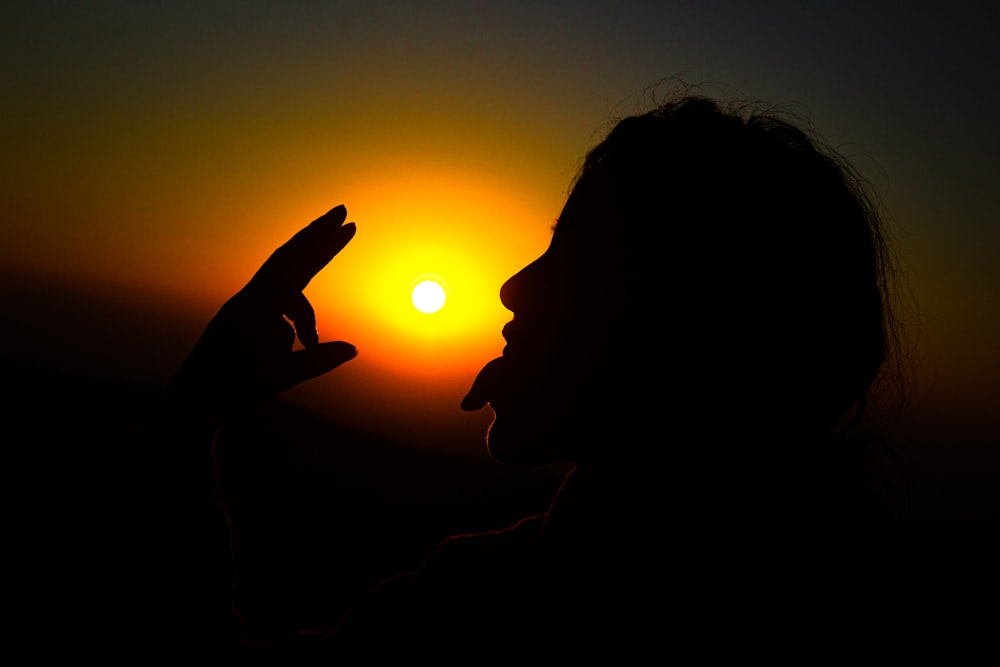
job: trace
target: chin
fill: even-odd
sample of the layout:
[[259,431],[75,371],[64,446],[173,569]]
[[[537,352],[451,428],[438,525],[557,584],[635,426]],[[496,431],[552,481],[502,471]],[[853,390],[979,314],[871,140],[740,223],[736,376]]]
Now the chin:
[[558,431],[550,428],[541,428],[536,424],[513,424],[510,420],[496,416],[488,431],[486,439],[488,452],[492,458],[502,463],[520,466],[542,466],[558,462],[572,462],[564,446],[564,438],[557,435]]

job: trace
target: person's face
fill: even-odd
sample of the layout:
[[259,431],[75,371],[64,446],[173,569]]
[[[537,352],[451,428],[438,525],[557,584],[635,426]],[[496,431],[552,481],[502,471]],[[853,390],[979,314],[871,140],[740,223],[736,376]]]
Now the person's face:
[[477,409],[488,402],[496,415],[487,439],[492,457],[505,462],[532,465],[566,459],[578,463],[611,408],[610,394],[625,388],[606,386],[619,351],[612,348],[611,324],[620,320],[617,311],[620,283],[615,237],[620,231],[601,183],[593,179],[581,181],[571,194],[557,222],[549,248],[543,255],[508,280],[501,288],[500,298],[514,316],[502,331],[507,342],[502,356],[486,364],[463,403],[464,409]]

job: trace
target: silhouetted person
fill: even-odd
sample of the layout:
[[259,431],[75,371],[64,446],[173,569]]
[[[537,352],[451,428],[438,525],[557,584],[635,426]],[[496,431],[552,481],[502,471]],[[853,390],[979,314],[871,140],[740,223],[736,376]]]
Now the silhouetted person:
[[[545,254],[504,283],[499,296],[511,313],[503,356],[485,365],[461,406],[470,411],[489,405],[496,414],[487,438],[496,460],[524,466],[567,460],[575,465],[548,512],[497,532],[449,539],[416,571],[392,578],[361,600],[336,631],[272,647],[330,651],[349,645],[380,648],[535,647],[585,651],[598,646],[640,651],[682,645],[736,651],[748,642],[794,642],[810,636],[850,636],[854,623],[878,617],[880,606],[897,603],[900,587],[891,575],[893,521],[869,489],[870,451],[845,435],[858,420],[875,383],[897,354],[888,278],[891,268],[880,219],[848,165],[795,125],[752,109],[728,111],[706,98],[686,97],[622,121],[586,157]],[[304,287],[355,235],[340,205],[292,237],[215,316],[173,382],[150,428],[127,450],[128,512],[121,536],[122,585],[129,638],[153,646],[241,646],[226,515],[213,496],[213,437],[239,411],[354,358],[356,348],[345,342],[320,343]],[[305,349],[291,352],[296,334]]]

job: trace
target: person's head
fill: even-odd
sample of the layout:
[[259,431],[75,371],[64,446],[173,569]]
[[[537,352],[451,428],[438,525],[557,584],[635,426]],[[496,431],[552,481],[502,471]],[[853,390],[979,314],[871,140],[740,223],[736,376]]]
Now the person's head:
[[502,461],[529,462],[599,460],[613,452],[632,455],[637,447],[670,447],[659,435],[735,434],[741,431],[781,429],[803,435],[823,434],[863,405],[893,342],[887,291],[888,258],[879,218],[849,166],[801,129],[771,114],[723,110],[715,101],[688,96],[623,120],[586,157],[545,254],[505,283],[500,297],[514,317],[505,328],[506,356],[486,367],[473,391],[491,402],[496,416],[489,435],[490,452]]

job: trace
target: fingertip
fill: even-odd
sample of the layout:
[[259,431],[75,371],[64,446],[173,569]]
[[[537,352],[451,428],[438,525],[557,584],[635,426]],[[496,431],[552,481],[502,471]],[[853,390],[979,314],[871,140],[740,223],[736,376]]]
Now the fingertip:
[[342,204],[330,209],[330,210],[314,222],[326,222],[335,224],[339,226],[346,220],[347,214],[346,207]]
[[352,344],[342,341],[337,341],[324,344],[320,346],[324,363],[328,371],[336,367],[353,359],[357,356],[358,352],[357,348]]
[[333,341],[320,344],[319,348],[323,350],[323,355],[327,358],[332,360],[337,359],[347,361],[356,357],[358,353],[357,347],[350,343],[343,341]]

